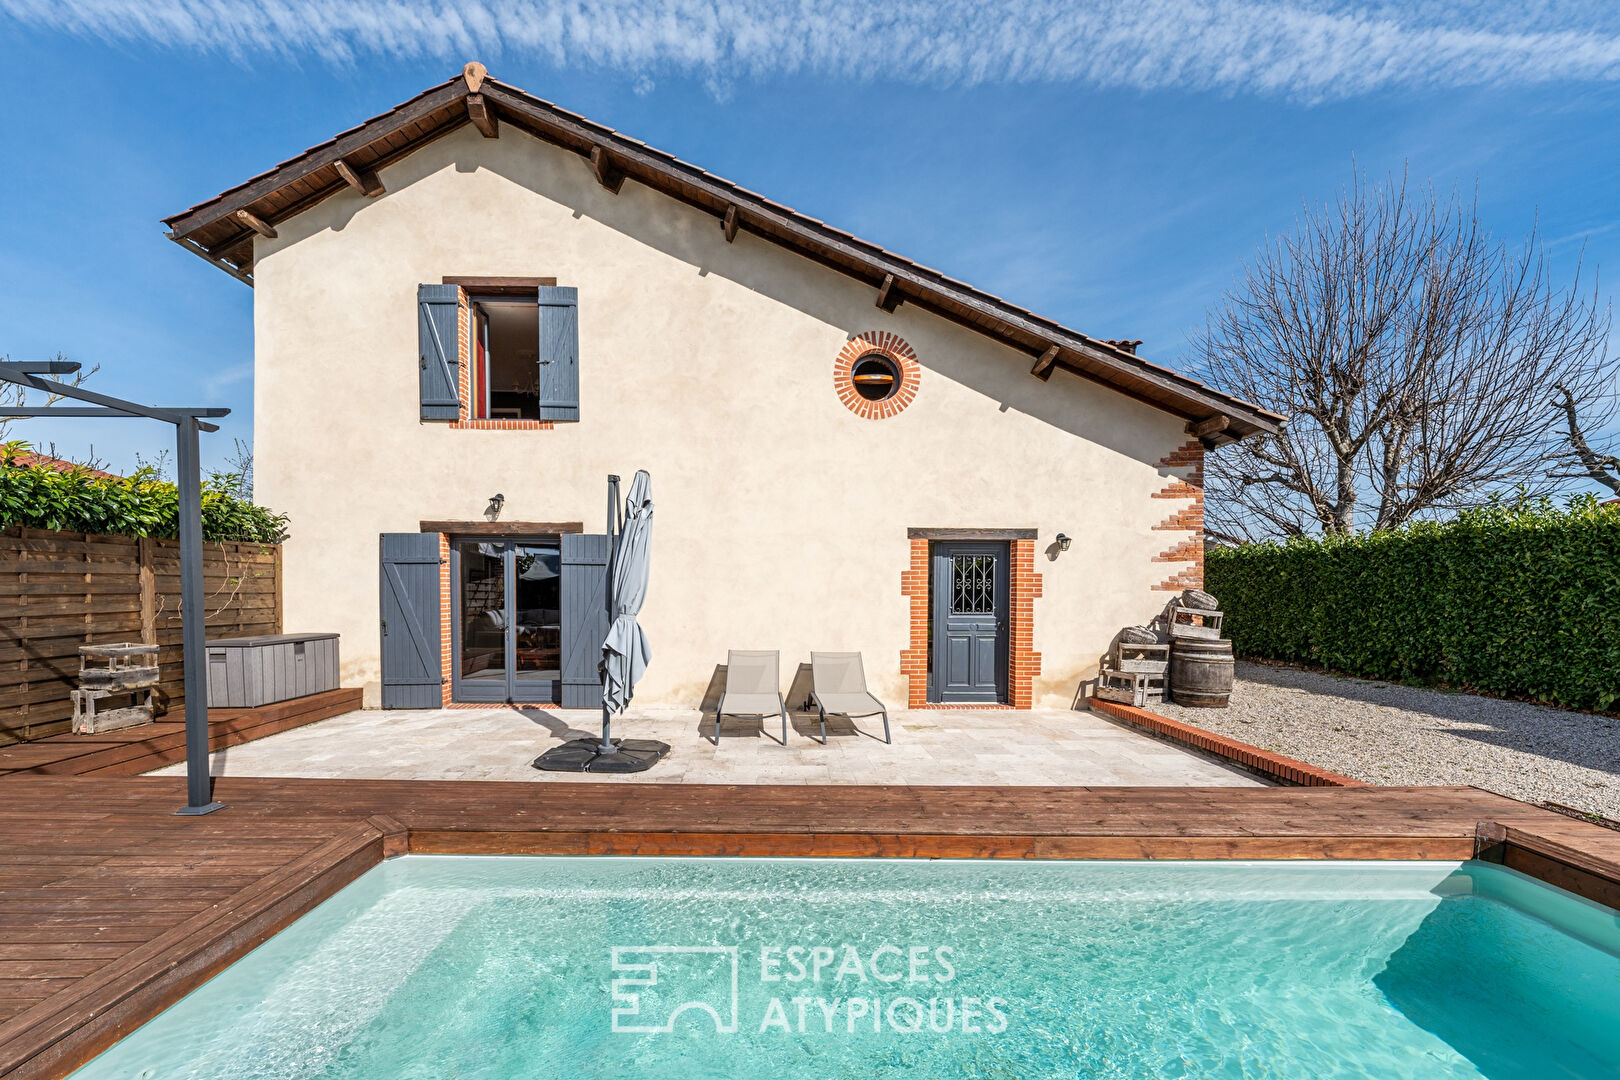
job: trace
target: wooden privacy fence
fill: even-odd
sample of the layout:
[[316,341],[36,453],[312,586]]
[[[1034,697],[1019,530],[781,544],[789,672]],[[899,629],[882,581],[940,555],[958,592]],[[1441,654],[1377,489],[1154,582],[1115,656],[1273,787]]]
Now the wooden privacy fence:
[[[159,697],[176,713],[184,706],[178,540],[47,531],[14,527],[0,533],[0,745],[68,731],[73,710],[69,693],[78,683],[78,645],[131,640],[157,644],[162,676]],[[282,557],[278,544],[207,542],[204,561],[205,624],[210,638],[280,633],[282,625]]]

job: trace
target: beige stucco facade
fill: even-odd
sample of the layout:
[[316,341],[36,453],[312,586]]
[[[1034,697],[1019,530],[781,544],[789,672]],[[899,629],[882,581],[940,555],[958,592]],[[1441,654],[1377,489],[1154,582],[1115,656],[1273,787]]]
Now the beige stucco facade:
[[[1155,497],[1177,473],[1161,463],[1188,440],[1182,419],[1062,371],[1045,383],[1030,376],[1030,357],[909,305],[888,314],[875,306],[872,288],[743,232],[728,244],[714,218],[629,181],[617,195],[598,185],[587,161],[506,127],[494,141],[464,127],[384,170],[385,196],[338,195],[277,226],[278,238],[257,241],[255,426],[258,499],[291,516],[284,591],[286,629],[341,632],[344,685],[364,685],[375,704],[379,675],[378,534],[416,531],[422,519],[479,520],[491,494],[504,493],[503,520],[578,521],[601,531],[606,474],[650,470],[656,503],[651,590],[642,617],[654,654],[637,700],[696,704],[728,648],[779,648],[787,673],[813,649],[861,650],[874,691],[900,704],[907,698],[899,654],[910,645],[910,603],[900,589],[910,555],[907,527],[1034,528],[1042,597],[1034,602],[1035,703],[1069,704],[1120,626],[1152,617],[1168,597],[1153,588],[1180,568],[1153,559],[1190,535],[1153,528],[1186,504]],[[416,287],[447,275],[546,276],[579,289],[581,420],[547,430],[465,430],[419,420]],[[897,417],[857,418],[834,393],[833,361],[851,335],[871,329],[895,332],[914,348],[922,374],[915,400]],[[1068,552],[1056,552],[1059,531],[1074,539]]]

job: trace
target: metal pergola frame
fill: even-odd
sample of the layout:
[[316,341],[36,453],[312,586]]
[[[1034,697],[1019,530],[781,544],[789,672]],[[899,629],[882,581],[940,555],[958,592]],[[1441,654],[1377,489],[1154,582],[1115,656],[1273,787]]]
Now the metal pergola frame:
[[153,407],[127,401],[40,376],[72,374],[82,365],[69,361],[40,362],[0,362],[0,380],[57,397],[87,402],[88,406],[0,406],[0,418],[64,417],[79,418],[101,417],[154,419],[173,424],[176,430],[176,471],[180,565],[188,802],[179,815],[203,815],[223,808],[223,804],[213,801],[208,765],[209,743],[207,726],[206,633],[204,624],[199,432],[218,430],[218,426],[201,419],[228,416],[230,409],[215,407]]

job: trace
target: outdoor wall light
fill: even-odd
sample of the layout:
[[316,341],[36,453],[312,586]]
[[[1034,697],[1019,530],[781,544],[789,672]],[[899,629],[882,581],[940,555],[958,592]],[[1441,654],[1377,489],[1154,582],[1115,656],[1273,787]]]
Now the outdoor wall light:
[[491,497],[485,510],[484,515],[488,521],[493,522],[497,520],[501,511],[504,501],[504,494],[498,493]]
[[1056,537],[1056,541],[1060,551],[1065,551],[1069,550],[1072,540],[1069,536],[1060,532]]

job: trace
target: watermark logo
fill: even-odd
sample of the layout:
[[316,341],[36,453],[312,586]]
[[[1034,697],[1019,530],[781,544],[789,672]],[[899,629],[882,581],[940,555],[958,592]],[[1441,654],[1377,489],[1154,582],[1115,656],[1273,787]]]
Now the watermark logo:
[[957,958],[951,946],[881,944],[874,946],[761,946],[756,956],[729,945],[667,945],[619,946],[612,948],[612,1031],[654,1035],[673,1032],[682,1015],[695,1013],[690,1020],[706,1027],[700,1016],[708,1015],[717,1034],[733,1034],[743,1027],[761,1034],[776,1031],[791,1034],[999,1035],[1010,1026],[1007,1003],[1002,997],[957,992]]
[[616,974],[611,986],[613,1000],[612,1025],[613,1032],[649,1034],[673,1032],[678,1019],[689,1010],[711,1016],[716,1033],[729,1034],[739,1030],[739,948],[720,945],[694,946],[654,945],[648,946],[617,946],[612,949],[612,969]]

